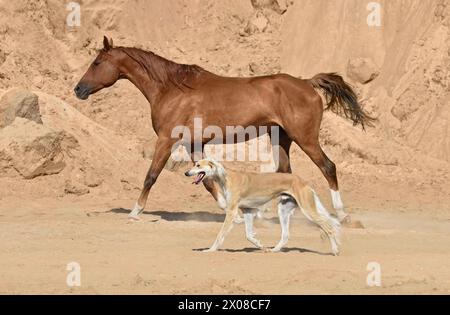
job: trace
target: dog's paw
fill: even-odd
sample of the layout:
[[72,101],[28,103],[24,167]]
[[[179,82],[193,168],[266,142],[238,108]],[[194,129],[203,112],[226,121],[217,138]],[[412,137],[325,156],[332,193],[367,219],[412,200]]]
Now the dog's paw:
[[343,213],[342,214],[338,214],[338,216],[337,216],[339,221],[342,225],[349,224],[352,222],[351,217],[349,214]]
[[261,241],[252,236],[248,236],[247,239],[250,243],[259,249],[264,249],[264,245],[261,242]]
[[332,255],[336,257],[340,255],[340,251],[338,250],[332,250]]
[[236,216],[235,220],[234,218],[234,223],[237,224],[241,224],[245,222],[245,221],[242,217],[238,216]]
[[201,251],[204,253],[211,253],[216,251],[216,249],[210,248],[209,249],[205,249]]

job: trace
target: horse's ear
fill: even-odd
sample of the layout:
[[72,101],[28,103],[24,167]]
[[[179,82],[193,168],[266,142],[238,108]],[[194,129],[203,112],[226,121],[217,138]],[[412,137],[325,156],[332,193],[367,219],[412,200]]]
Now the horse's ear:
[[110,48],[113,48],[113,39],[111,38],[110,37],[109,42]]
[[106,36],[104,36],[103,41],[104,49],[105,51],[109,51],[112,47],[112,41],[111,39],[111,43]]

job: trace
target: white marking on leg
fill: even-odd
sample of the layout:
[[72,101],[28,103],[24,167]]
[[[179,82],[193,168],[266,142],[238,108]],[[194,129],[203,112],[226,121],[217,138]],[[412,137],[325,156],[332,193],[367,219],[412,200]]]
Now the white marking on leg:
[[253,229],[253,220],[255,216],[255,214],[251,212],[248,212],[244,214],[245,227],[247,240],[251,242],[254,245],[259,248],[263,247],[261,243],[258,239],[255,238],[255,233]]
[[325,207],[324,207],[316,193],[313,190],[315,203],[317,211],[323,219],[331,227],[331,231],[324,230],[325,234],[328,236],[333,255],[337,256],[339,254],[340,234],[341,226],[338,220],[337,220],[331,216]]
[[330,191],[331,193],[332,200],[333,206],[335,210],[343,210],[344,206],[342,201],[341,196],[339,191],[335,191],[331,189]]
[[331,193],[332,200],[333,206],[337,214],[339,221],[344,221],[348,216],[348,215],[344,210],[344,206],[342,201],[341,196],[339,191],[335,191],[331,189],[330,191]]
[[144,208],[142,207],[137,203],[136,203],[134,208],[132,212],[130,213],[128,217],[131,219],[136,220],[140,220],[139,215],[143,212]]
[[278,252],[288,243],[289,237],[289,229],[290,217],[293,213],[293,212],[297,205],[291,198],[282,198],[280,202],[278,207],[278,211],[280,222],[282,232],[281,234],[281,238],[278,244],[270,251],[274,252]]
[[223,210],[225,210],[227,206],[227,204],[226,200],[223,195],[223,194],[219,192],[217,196],[217,200],[219,207]]

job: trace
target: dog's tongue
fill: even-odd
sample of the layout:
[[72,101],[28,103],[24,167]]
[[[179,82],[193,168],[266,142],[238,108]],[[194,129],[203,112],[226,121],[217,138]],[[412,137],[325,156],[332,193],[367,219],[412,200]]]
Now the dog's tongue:
[[198,185],[199,185],[202,180],[204,176],[204,174],[202,173],[200,173],[195,177],[195,181],[194,179],[193,184]]

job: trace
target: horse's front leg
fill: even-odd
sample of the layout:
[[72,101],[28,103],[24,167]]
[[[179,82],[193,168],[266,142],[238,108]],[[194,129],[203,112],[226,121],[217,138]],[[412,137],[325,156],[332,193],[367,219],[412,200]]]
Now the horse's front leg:
[[171,154],[172,145],[174,144],[174,140],[170,138],[164,137],[159,137],[156,143],[155,151],[153,159],[149,170],[146,176],[142,191],[137,201],[133,211],[129,214],[129,218],[133,220],[140,220],[139,216],[143,211],[145,207],[148,197],[150,191],[164,167],[169,158]]

